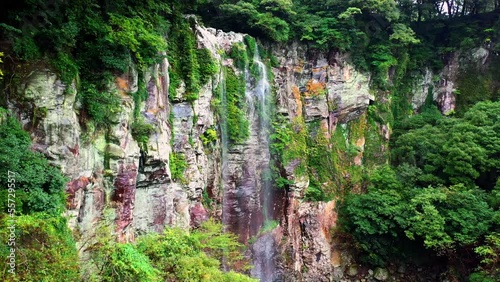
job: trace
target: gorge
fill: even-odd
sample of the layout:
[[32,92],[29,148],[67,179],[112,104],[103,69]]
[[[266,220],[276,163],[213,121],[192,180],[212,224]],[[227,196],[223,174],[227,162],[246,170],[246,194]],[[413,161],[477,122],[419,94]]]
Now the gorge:
[[[8,4],[16,20],[2,12],[2,81],[0,152],[1,173],[16,172],[17,177],[17,277],[2,271],[1,281],[491,281],[498,279],[498,245],[500,123],[498,38],[500,24],[497,7],[478,13],[471,11],[450,19],[428,17],[414,6],[419,19],[405,23],[404,1],[372,1],[386,6],[350,1],[347,8],[333,0],[329,5],[297,1],[151,1],[145,4],[85,0],[71,4],[61,1]],[[7,238],[7,177],[2,176],[2,238]],[[295,37],[279,40],[280,20],[288,24]],[[53,27],[62,26],[55,31],[62,42],[43,49]],[[36,46],[44,55],[30,58],[28,47]],[[314,19],[311,35],[302,24]],[[400,20],[392,16],[393,9],[402,14]],[[262,17],[253,22],[250,15]]]

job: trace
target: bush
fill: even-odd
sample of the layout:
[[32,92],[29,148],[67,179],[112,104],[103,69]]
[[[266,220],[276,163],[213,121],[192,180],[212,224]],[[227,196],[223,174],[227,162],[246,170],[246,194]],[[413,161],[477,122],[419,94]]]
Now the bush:
[[52,63],[58,72],[60,79],[64,84],[68,85],[69,90],[69,86],[78,75],[79,70],[78,66],[75,61],[71,58],[69,54],[65,53],[59,53],[56,58],[52,62]]
[[282,118],[277,122],[273,122],[273,132],[270,136],[271,143],[270,148],[273,154],[277,156],[280,162],[283,166],[287,166],[293,162],[297,162],[294,173],[300,176],[304,176],[307,172],[307,160],[303,157],[307,155],[307,146],[306,141],[308,133],[304,121],[301,116],[292,121],[291,123]]
[[35,61],[41,59],[41,52],[35,41],[33,37],[25,34],[15,39],[13,43],[13,49],[17,57],[26,61]]
[[304,199],[306,201],[311,201],[315,202],[320,201],[325,201],[327,198],[322,188],[314,186],[315,185],[310,184],[305,191],[303,200]]
[[153,267],[148,257],[137,249],[133,244],[117,244],[105,252],[109,254],[108,258],[101,258],[108,261],[100,274],[104,281],[116,281],[133,282],[137,281],[142,282],[147,282],[162,281],[160,278],[160,271]]
[[145,123],[143,119],[137,119],[131,126],[131,133],[133,138],[138,142],[141,149],[145,150],[149,141],[149,137],[155,132],[155,129],[153,125]]
[[236,43],[231,46],[231,50],[229,54],[230,58],[234,59],[233,60],[233,63],[235,67],[241,70],[245,70],[249,62],[249,59],[247,51],[245,45],[242,43]]
[[[65,199],[64,188],[66,182],[65,178],[58,169],[50,165],[42,154],[30,150],[31,142],[29,135],[23,131],[18,121],[11,117],[7,117],[0,125],[0,207],[2,211],[7,212],[7,198],[8,194],[7,187],[11,178],[15,180],[16,196],[16,210],[21,214],[30,214],[36,212],[46,212],[52,214],[60,214],[64,208]],[[13,174],[13,178],[8,176]]]
[[[176,18],[170,30],[169,37],[168,51],[167,55],[170,63],[170,76],[171,82],[170,89],[170,93],[174,94],[179,86],[181,81],[184,81],[186,87],[186,91],[184,94],[184,98],[188,101],[193,101],[197,99],[201,85],[200,63],[198,61],[199,56],[204,55],[201,53],[207,51],[198,51],[197,48],[196,38],[189,22],[182,18]],[[204,58],[204,64],[203,68],[204,74],[210,73],[213,69],[211,65],[210,59]]]
[[119,96],[106,90],[102,91],[99,91],[96,85],[89,82],[83,81],[81,87],[79,94],[79,98],[85,110],[98,128],[103,128],[112,124],[117,124],[116,117],[121,110],[120,100]]
[[212,56],[211,51],[205,48],[195,50],[197,51],[197,59],[199,63],[200,81],[200,85],[204,85],[208,82],[210,78],[216,74],[219,70],[219,65],[218,67],[217,63]]
[[[71,231],[68,229],[66,220],[59,215],[48,215],[44,213],[33,213],[29,215],[20,215],[15,217],[16,251],[16,272],[15,276],[7,272],[8,268],[4,267],[0,275],[2,281],[76,281],[80,280],[78,263],[79,261],[75,244],[71,235]],[[10,248],[7,244],[10,231],[7,227],[12,226],[8,221],[9,217],[2,215],[0,221],[0,235],[2,243],[0,246],[0,252],[3,258],[2,262],[6,263],[6,259],[10,252]]]
[[198,229],[190,232],[177,228],[166,228],[162,234],[153,233],[137,237],[136,244],[128,243],[116,243],[110,238],[109,228],[102,227],[97,243],[90,247],[91,255],[98,270],[95,280],[102,281],[196,281],[231,282],[236,281],[249,282],[255,280],[241,274],[233,272],[224,272],[219,269],[223,258],[228,268],[240,271],[246,270],[247,266],[243,268],[237,266],[245,266],[246,262],[241,256],[244,246],[237,242],[237,237],[233,234],[224,232],[222,225],[211,221],[206,222]]
[[118,14],[110,13],[109,23],[112,28],[110,33],[108,39],[115,44],[120,45],[131,51],[139,68],[145,68],[156,62],[160,53],[165,50],[167,46],[163,36],[150,27],[150,23],[139,17],[133,17],[133,18]]
[[200,137],[200,138],[205,146],[214,142],[217,141],[217,133],[215,129],[213,128],[208,128]]
[[[401,165],[406,163],[419,169],[423,172],[418,176],[416,184],[422,187],[438,184],[452,185],[461,183],[470,187],[478,186],[490,191],[495,185],[495,171],[500,167],[500,163],[495,156],[499,151],[498,140],[497,117],[500,113],[500,102],[481,102],[466,112],[464,118],[433,119],[433,118],[422,120],[417,118],[409,120],[404,127],[412,129],[397,137],[392,148],[392,160],[394,165]],[[430,121],[430,124],[424,124]]]
[[[459,249],[475,244],[488,232],[492,224],[493,211],[486,202],[486,194],[468,189],[461,185],[448,187],[409,188],[405,190],[390,188],[379,182],[365,194],[359,195],[349,195],[341,207],[339,215],[344,228],[354,236],[360,247],[367,255],[367,259],[369,263],[381,265],[390,259],[402,258],[401,254],[409,254],[405,249],[410,245],[420,244],[428,250],[436,253],[453,255]],[[404,243],[409,240],[415,243]],[[397,239],[397,244],[393,243]]]
[[182,182],[186,181],[184,174],[185,171],[188,166],[184,156],[178,153],[171,152],[169,156],[169,164],[171,175],[171,179],[175,181],[179,180]]
[[[0,210],[0,238],[1,236],[0,252],[5,262],[12,246],[7,244],[11,230],[6,227],[12,226],[11,218],[7,212],[12,208],[9,194],[15,195],[15,212],[13,213],[15,221],[16,275],[11,275],[5,266],[0,274],[0,281],[66,281],[75,281],[79,279],[77,251],[65,218],[61,217],[65,204],[65,197],[64,190],[66,179],[58,169],[50,165],[42,154],[30,150],[31,142],[29,135],[23,131],[19,122],[10,116],[0,117]],[[15,192],[7,191],[15,185]],[[0,107],[0,112],[4,112]]]

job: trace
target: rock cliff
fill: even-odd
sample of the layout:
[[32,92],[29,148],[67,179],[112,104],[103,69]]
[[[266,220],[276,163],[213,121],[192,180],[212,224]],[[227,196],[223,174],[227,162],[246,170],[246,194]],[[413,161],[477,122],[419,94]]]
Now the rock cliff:
[[[132,241],[138,235],[153,231],[160,232],[167,226],[195,227],[211,216],[221,220],[246,243],[251,246],[256,267],[251,273],[265,281],[330,281],[349,280],[356,269],[349,267],[351,260],[332,238],[332,231],[336,225],[335,199],[324,202],[305,202],[304,195],[311,183],[310,175],[297,173],[294,160],[282,165],[281,174],[288,182],[285,188],[265,187],[273,184],[265,179],[270,170],[271,153],[269,148],[271,129],[258,109],[270,105],[284,123],[290,124],[299,117],[306,124],[319,124],[320,131],[313,134],[325,134],[327,141],[326,147],[335,149],[338,144],[330,140],[339,130],[343,130],[344,142],[356,150],[353,155],[344,156],[332,183],[354,183],[350,167],[362,167],[365,163],[365,150],[383,155],[392,124],[379,122],[370,130],[366,127],[367,110],[374,101],[384,103],[384,97],[370,90],[370,75],[356,70],[346,54],[317,52],[297,43],[286,46],[271,46],[278,65],[261,69],[261,76],[256,78],[236,68],[232,59],[222,54],[229,52],[233,46],[244,42],[244,35],[196,26],[195,32],[199,48],[207,48],[221,69],[201,87],[198,99],[189,102],[182,96],[186,90],[182,82],[175,93],[169,93],[169,59],[149,68],[141,79],[133,68],[127,73],[116,77],[107,89],[120,97],[121,109],[114,122],[105,129],[96,129],[89,125],[77,99],[76,84],[64,85],[50,68],[36,65],[19,77],[22,83],[11,89],[8,100],[9,106],[33,137],[33,149],[42,153],[70,179],[67,185],[67,213],[71,229],[82,235],[78,243],[83,246],[91,240],[93,232],[107,211],[113,215],[115,236],[121,241]],[[246,78],[246,117],[249,122],[250,136],[245,142],[229,145],[224,137],[223,121],[216,111],[213,102],[226,78],[222,67],[231,68]],[[439,104],[443,113],[448,113],[455,108],[454,86],[457,70],[456,58],[437,77],[428,69],[413,89],[412,104],[416,112],[430,95]],[[139,109],[140,117],[155,130],[144,145],[134,139],[131,131],[135,109]],[[148,98],[137,106],[132,94],[139,89],[138,83],[145,83]],[[181,177],[176,177],[170,169],[179,158],[186,164]],[[214,128],[217,133],[216,139],[204,143],[202,136]],[[386,280],[383,270],[374,275],[374,279]],[[271,228],[261,228],[269,221],[280,222]],[[484,59],[488,55],[479,49],[475,54]],[[269,91],[266,99],[257,95]],[[262,83],[268,83],[267,89],[261,90]],[[353,189],[360,189],[359,184],[353,184]],[[271,263],[273,268],[264,267]]]

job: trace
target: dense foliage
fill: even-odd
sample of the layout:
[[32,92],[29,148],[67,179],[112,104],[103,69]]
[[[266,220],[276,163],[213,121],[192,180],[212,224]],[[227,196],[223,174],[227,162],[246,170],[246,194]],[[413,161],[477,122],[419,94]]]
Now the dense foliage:
[[[1,239],[0,250],[3,264],[8,267],[3,267],[0,276],[1,281],[46,281],[47,277],[59,281],[74,281],[78,279],[79,275],[77,251],[71,233],[66,224],[66,219],[61,216],[65,206],[64,186],[66,181],[59,169],[51,166],[42,154],[30,150],[31,142],[30,138],[15,118],[8,116],[0,107],[0,235]],[[16,276],[9,273],[8,263],[12,247],[15,247],[16,265]]]
[[94,281],[172,281],[212,281],[217,282],[256,281],[234,271],[224,272],[219,269],[223,259],[227,268],[239,270],[244,270],[246,264],[242,256],[243,245],[237,242],[237,236],[224,232],[221,224],[217,224],[212,221],[207,221],[199,228],[189,233],[181,229],[167,228],[162,234],[150,234],[139,237],[134,244],[128,243],[115,243],[108,227],[101,225],[97,235],[97,241],[88,248],[92,259],[90,263],[93,267],[85,275],[87,280]]
[[246,103],[245,102],[245,81],[243,75],[238,75],[230,68],[224,68],[225,74],[225,95],[227,96],[222,98],[223,106],[221,119],[224,119],[227,125],[227,129],[229,140],[235,143],[242,143],[248,138],[250,133],[249,128],[249,122],[245,116]]
[[370,185],[366,194],[358,195],[353,194],[347,197],[341,209],[341,216],[345,230],[352,234],[358,243],[358,247],[368,255],[364,259],[372,263],[381,264],[390,259],[405,257],[410,260],[422,255],[422,250],[426,249],[427,257],[445,255],[451,263],[466,265],[471,262],[460,254],[473,247],[482,258],[489,275],[498,275],[497,271],[491,269],[491,265],[498,264],[498,258],[493,254],[497,248],[497,232],[500,225],[500,212],[498,200],[500,163],[500,131],[499,125],[500,102],[480,102],[466,112],[463,118],[443,118],[431,108],[426,113],[409,118],[396,127],[394,144],[392,150],[393,167],[385,166],[373,171],[370,176]]
[[15,189],[16,211],[20,214],[28,215],[37,212],[45,212],[56,216],[64,210],[65,201],[65,197],[63,188],[66,181],[59,169],[51,166],[42,154],[30,150],[31,142],[30,136],[26,132],[22,130],[20,123],[14,117],[8,117],[0,123],[0,200],[1,211],[7,213],[9,177],[15,179]]
[[429,120],[436,125],[424,124],[419,116],[410,119],[404,123],[405,132],[395,140],[392,152],[392,159],[395,165],[407,165],[407,169],[414,172],[411,185],[416,185],[422,187],[439,184],[447,185],[462,184],[472,188],[478,186],[490,192],[496,184],[500,166],[499,158],[500,152],[500,129],[499,125],[500,103],[482,102],[477,104],[465,113],[464,117],[460,119],[452,119],[440,118],[436,121]]
[[[116,123],[115,117],[120,110],[120,100],[117,94],[109,92],[109,86],[113,79],[113,75],[122,74],[131,69],[137,69],[140,74],[167,54],[172,60],[172,88],[174,94],[178,75],[186,80],[186,100],[193,100],[197,98],[197,91],[201,83],[216,71],[207,53],[196,49],[193,33],[187,20],[183,18],[182,13],[192,8],[195,1],[148,1],[142,2],[122,0],[113,2],[89,0],[74,1],[8,1],[4,3],[0,19],[0,36],[9,43],[9,52],[15,60],[9,67],[7,71],[15,73],[17,64],[22,63],[36,64],[47,60],[57,71],[63,83],[77,82],[78,98],[82,104],[82,122],[94,122],[89,127],[104,128],[110,124]],[[171,39],[168,44],[164,37],[169,32]],[[140,101],[146,98],[142,95],[138,95]]]
[[[3,267],[0,276],[0,280],[5,281],[78,281],[80,278],[77,251],[70,229],[68,229],[66,219],[59,216],[38,212],[27,215],[18,215],[16,218],[16,276],[8,272],[9,267]],[[7,264],[10,247],[6,243],[9,236],[11,223],[7,222],[10,218],[1,213],[0,232],[0,236],[2,240],[2,245],[0,245],[0,254],[2,257],[2,263]]]

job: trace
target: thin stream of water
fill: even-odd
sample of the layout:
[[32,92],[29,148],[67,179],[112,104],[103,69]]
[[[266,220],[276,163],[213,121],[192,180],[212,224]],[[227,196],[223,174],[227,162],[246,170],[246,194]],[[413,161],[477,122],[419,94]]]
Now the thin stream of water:
[[[224,118],[221,119],[222,165],[223,211],[222,218],[229,231],[238,233],[240,240],[246,242],[251,236],[256,236],[264,225],[272,220],[273,214],[273,200],[271,180],[269,179],[270,171],[270,152],[269,143],[271,108],[271,89],[266,66],[261,59],[257,48],[253,60],[252,74],[248,69],[244,72],[246,83],[245,97],[247,108],[246,116],[249,122],[250,138],[243,144],[230,144],[227,122]],[[251,271],[252,276],[258,278],[263,282],[272,282],[275,278],[275,267],[273,258],[276,252],[276,247],[272,233],[261,235],[251,247],[254,267]],[[221,100],[221,116],[227,118],[228,104],[225,86],[225,73],[222,69],[219,90],[219,96]]]

